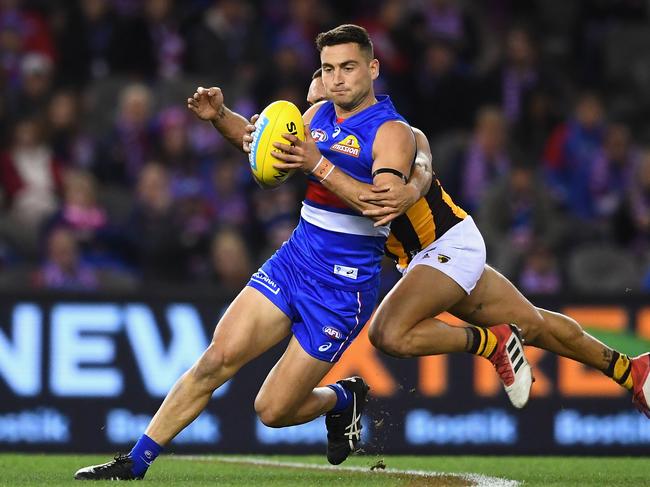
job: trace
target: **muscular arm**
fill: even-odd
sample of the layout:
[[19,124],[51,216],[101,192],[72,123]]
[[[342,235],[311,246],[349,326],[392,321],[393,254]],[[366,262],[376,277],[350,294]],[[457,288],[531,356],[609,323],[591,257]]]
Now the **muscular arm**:
[[[289,134],[285,134],[285,138],[294,145],[274,143],[275,148],[281,151],[274,156],[285,162],[274,164],[277,169],[300,169],[309,174],[314,174],[326,188],[333,192],[350,207],[362,213],[377,208],[376,203],[363,201],[359,196],[363,193],[369,193],[374,186],[360,181],[348,175],[326,159],[321,157],[315,142],[311,137],[308,125],[317,109],[315,105],[306,112],[303,118],[306,125],[306,138],[304,142]],[[404,174],[409,174],[415,153],[415,140],[409,126],[401,122],[393,121],[383,124],[378,130],[373,147],[373,171],[379,168],[392,168]],[[396,186],[406,187],[398,176],[383,172],[374,178],[373,185]],[[419,192],[405,205],[406,209],[419,198]],[[367,215],[377,221],[385,220],[384,216],[375,217]]]
[[215,118],[210,120],[211,123],[216,130],[229,142],[235,147],[243,152],[242,142],[243,136],[248,133],[245,129],[249,122],[241,115],[232,111],[224,105],[222,105]]
[[[408,126],[399,122],[387,122],[378,130],[373,147],[373,171],[380,168],[393,168],[404,174],[409,174],[415,150],[415,144],[413,136]],[[365,201],[360,198],[361,195],[370,192],[373,186],[357,180],[335,167],[331,174],[321,183],[340,198],[349,206],[360,212],[377,209],[377,203],[370,201]],[[384,173],[376,176],[373,182],[375,187],[394,186],[404,186],[404,184],[396,175]],[[418,199],[422,190],[427,183],[426,178],[426,173],[418,175],[412,187],[414,191],[411,204]],[[367,215],[376,220],[382,220],[381,216]],[[413,177],[409,183],[413,182]]]
[[421,197],[427,194],[430,188],[432,181],[432,155],[429,143],[423,132],[419,128],[412,127],[413,135],[414,133],[417,148],[417,152],[412,171],[408,184],[413,186]]

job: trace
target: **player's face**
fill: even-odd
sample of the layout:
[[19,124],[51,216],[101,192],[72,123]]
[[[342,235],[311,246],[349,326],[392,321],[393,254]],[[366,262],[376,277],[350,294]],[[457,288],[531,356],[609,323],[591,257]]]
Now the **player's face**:
[[377,78],[379,71],[379,62],[375,59],[370,60],[357,43],[347,43],[338,45],[324,47],[321,52],[322,78],[327,97],[340,107],[348,111],[352,110],[361,104],[371,92],[373,80]]
[[309,87],[307,97],[307,101],[311,106],[321,101],[326,99],[326,93],[324,85],[321,76],[313,79]]

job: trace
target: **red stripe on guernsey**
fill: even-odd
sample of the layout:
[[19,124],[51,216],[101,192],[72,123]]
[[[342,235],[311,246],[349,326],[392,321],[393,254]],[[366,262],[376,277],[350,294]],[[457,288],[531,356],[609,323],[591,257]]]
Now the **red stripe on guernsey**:
[[339,198],[321,184],[311,180],[308,180],[306,195],[306,199],[320,205],[328,206],[336,208],[342,208],[349,209],[349,207]]

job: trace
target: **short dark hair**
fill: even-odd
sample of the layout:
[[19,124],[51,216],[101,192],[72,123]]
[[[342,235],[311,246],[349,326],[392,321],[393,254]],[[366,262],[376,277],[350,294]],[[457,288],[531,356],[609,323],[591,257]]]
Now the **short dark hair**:
[[316,47],[320,53],[324,47],[350,43],[355,43],[359,45],[360,49],[366,53],[371,60],[374,56],[373,45],[369,35],[365,28],[352,24],[344,24],[325,32],[320,33],[316,38]]
[[312,76],[312,80],[323,77],[322,76],[322,68],[318,68],[313,74]]

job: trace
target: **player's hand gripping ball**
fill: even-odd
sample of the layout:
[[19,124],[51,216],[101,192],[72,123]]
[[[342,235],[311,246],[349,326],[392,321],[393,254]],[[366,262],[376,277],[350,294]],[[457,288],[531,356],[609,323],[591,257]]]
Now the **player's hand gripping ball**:
[[292,102],[280,100],[272,103],[264,109],[255,123],[255,130],[252,134],[253,139],[250,144],[249,161],[251,170],[258,184],[263,188],[272,188],[282,184],[295,170],[279,170],[272,166],[281,161],[273,156],[273,152],[278,150],[273,147],[273,142],[287,143],[282,134],[291,133],[303,142],[305,138],[303,121],[301,111]]

